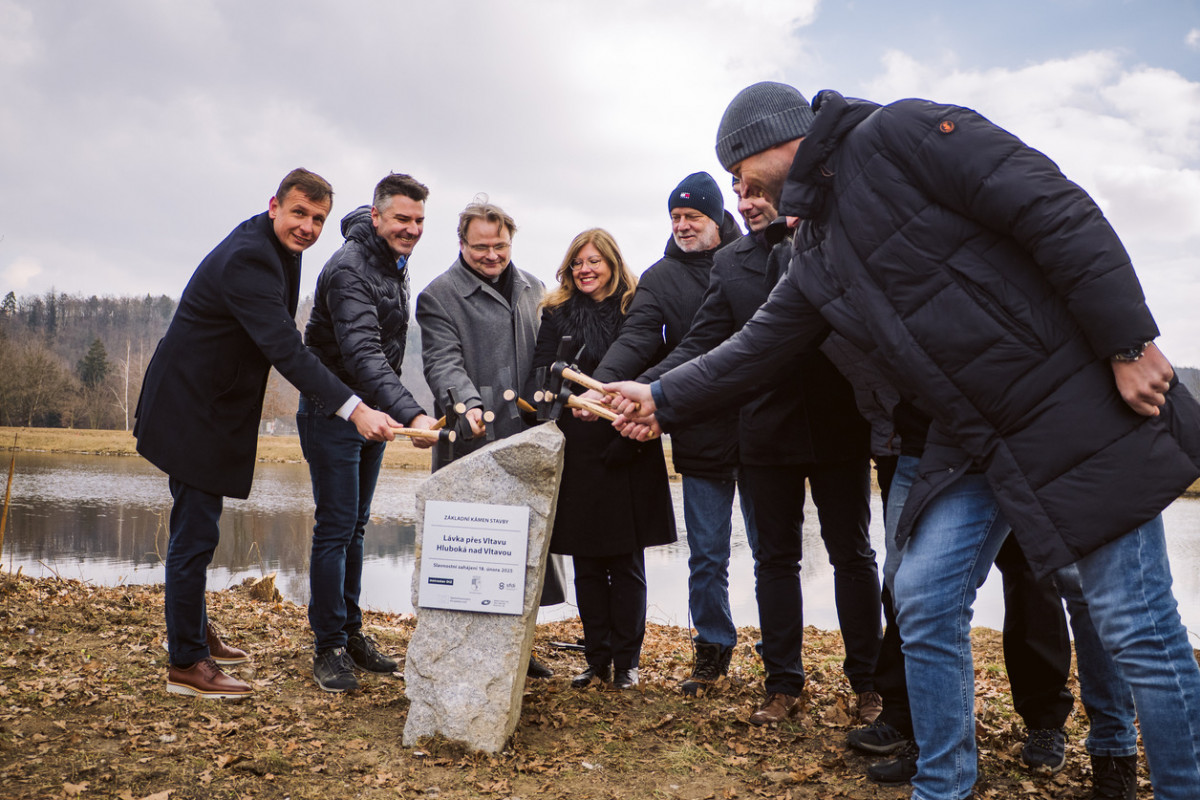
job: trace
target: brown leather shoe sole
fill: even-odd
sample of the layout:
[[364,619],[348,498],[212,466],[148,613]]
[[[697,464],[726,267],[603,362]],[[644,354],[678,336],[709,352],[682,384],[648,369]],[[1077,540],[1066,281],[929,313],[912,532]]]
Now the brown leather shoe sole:
[[223,672],[210,657],[207,662],[202,661],[185,670],[171,665],[168,672],[167,685],[168,693],[212,699],[240,700],[251,696],[253,690],[248,684]]

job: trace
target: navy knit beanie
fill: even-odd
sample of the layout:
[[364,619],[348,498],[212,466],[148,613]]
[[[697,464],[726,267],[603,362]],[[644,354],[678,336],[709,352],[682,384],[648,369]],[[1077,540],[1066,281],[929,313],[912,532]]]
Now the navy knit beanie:
[[669,212],[680,207],[693,208],[714,220],[720,226],[724,219],[724,201],[720,188],[714,178],[706,172],[696,172],[686,177],[672,192],[668,201]]
[[782,143],[805,136],[813,122],[814,114],[808,101],[798,90],[785,84],[773,82],[760,82],[743,89],[728,106],[718,128],[716,147],[717,157],[726,171],[743,159]]

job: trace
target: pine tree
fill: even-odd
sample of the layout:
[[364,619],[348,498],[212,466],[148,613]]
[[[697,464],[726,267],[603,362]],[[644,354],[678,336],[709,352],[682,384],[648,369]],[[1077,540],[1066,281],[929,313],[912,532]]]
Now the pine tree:
[[105,348],[103,344],[99,338],[95,338],[92,343],[86,355],[78,362],[76,367],[79,378],[86,387],[94,388],[101,384],[107,376],[110,368]]

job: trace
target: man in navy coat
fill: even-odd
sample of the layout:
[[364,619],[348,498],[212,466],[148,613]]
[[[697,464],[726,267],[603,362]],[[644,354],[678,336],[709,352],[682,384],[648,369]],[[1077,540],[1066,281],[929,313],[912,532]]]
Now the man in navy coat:
[[322,177],[301,168],[286,175],[266,211],[241,223],[200,264],[183,293],[178,308],[146,371],[133,429],[139,454],[167,473],[173,500],[165,580],[165,611],[170,661],[167,684],[168,692],[219,699],[238,699],[250,695],[250,685],[224,672],[221,667],[248,661],[247,653],[222,643],[208,622],[205,606],[206,571],[217,545],[223,497],[247,498],[251,487],[265,386],[272,366],[303,393],[318,398],[324,411],[350,420],[366,439],[391,440],[395,420],[366,406],[304,346],[295,324],[302,252],[316,242],[332,205],[332,188]]

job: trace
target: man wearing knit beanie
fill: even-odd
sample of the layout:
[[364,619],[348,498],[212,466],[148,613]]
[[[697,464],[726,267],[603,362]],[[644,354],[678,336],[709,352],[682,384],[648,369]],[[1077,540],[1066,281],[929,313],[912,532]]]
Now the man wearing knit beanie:
[[[683,476],[683,505],[689,552],[689,611],[695,635],[695,658],[691,676],[680,685],[685,694],[695,695],[709,688],[727,672],[736,638],[728,596],[728,566],[732,528],[731,517],[737,465],[737,410],[701,424],[679,429],[672,435],[672,459],[675,470]],[[709,173],[697,172],[689,175],[672,190],[668,198],[672,234],[662,258],[642,274],[620,334],[592,375],[600,380],[632,379],[642,375],[669,354],[687,333],[707,289],[717,248],[741,237],[735,219],[725,211],[721,189]],[[746,518],[749,535],[756,536]]]
[[734,166],[745,158],[806,136],[814,118],[812,108],[804,96],[793,87],[773,82],[759,82],[742,90],[728,106],[719,125],[716,148],[718,158],[725,169],[735,174]]
[[1154,341],[1159,334],[1127,252],[1097,203],[1049,159],[971,109],[913,98],[882,105],[823,91],[813,99],[814,121],[803,137],[768,146],[771,137],[737,139],[739,129],[773,129],[775,114],[762,112],[760,89],[727,111],[717,145],[748,191],[761,191],[796,221],[791,267],[740,334],[648,385],[630,382],[604,386],[621,394],[616,425],[638,437],[696,423],[716,401],[777,374],[779,361],[815,348],[832,328],[858,346],[909,402],[936,420],[920,459],[902,454],[892,481],[887,522],[889,549],[902,557],[890,578],[903,645],[918,755],[912,800],[957,800],[970,795],[977,776],[975,697],[969,625],[976,593],[1009,532],[1018,539],[1033,571],[1081,595],[1095,629],[1075,640],[1080,665],[1112,659],[1111,679],[1084,687],[1083,698],[1094,724],[1102,695],[1108,719],[1088,736],[1096,798],[1135,798],[1139,728],[1155,798],[1195,798],[1200,777],[1200,670],[1173,595],[1162,513],[1200,474],[1200,408]]

